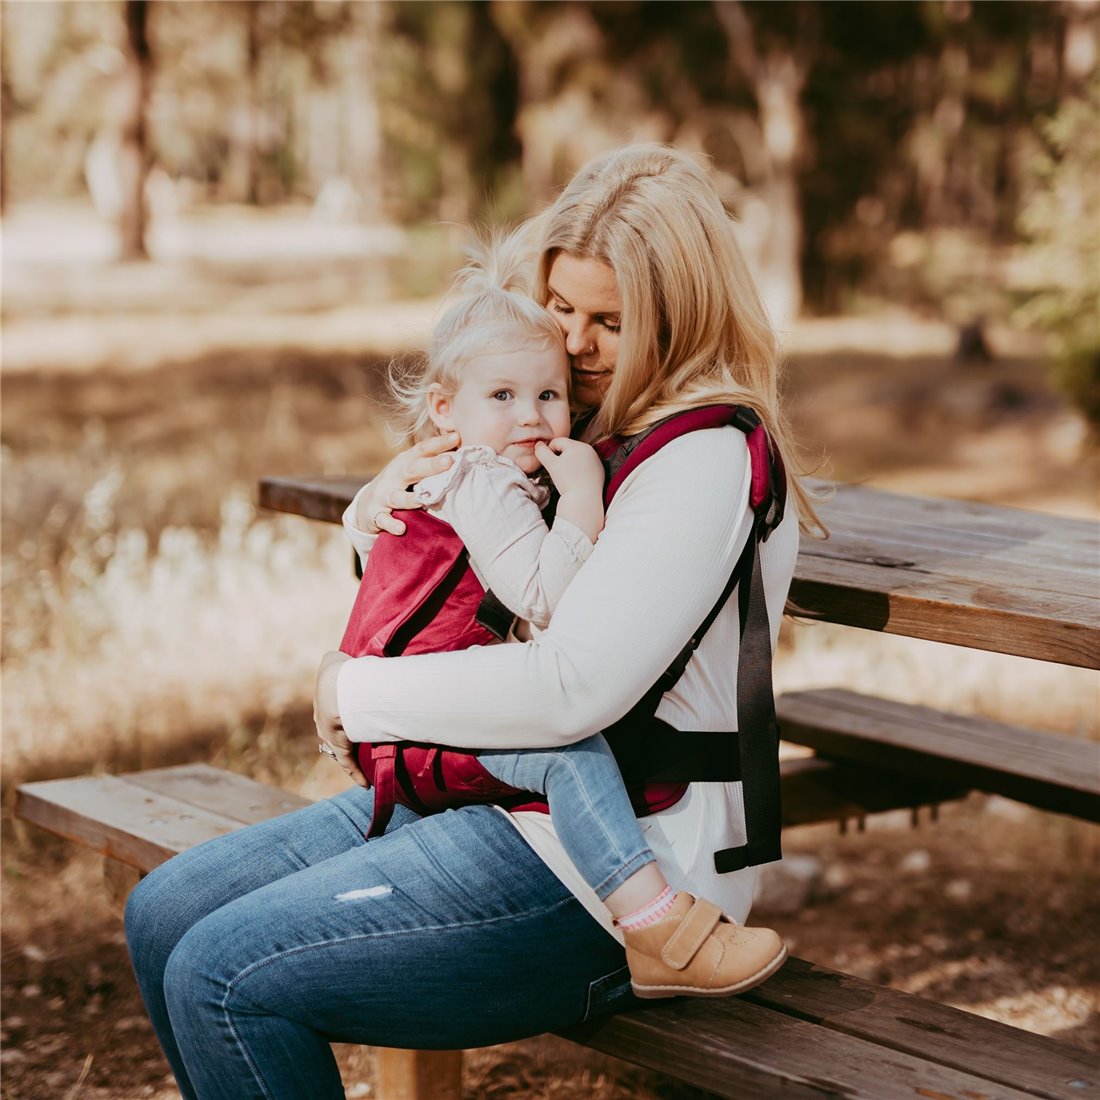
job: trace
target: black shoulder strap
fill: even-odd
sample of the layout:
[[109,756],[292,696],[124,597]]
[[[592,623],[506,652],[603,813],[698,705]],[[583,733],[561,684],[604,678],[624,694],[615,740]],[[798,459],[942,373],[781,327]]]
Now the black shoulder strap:
[[[752,528],[745,546],[714,606],[666,671],[628,714],[605,733],[630,783],[653,778],[652,765],[672,739],[682,743],[673,754],[680,772],[666,773],[662,777],[691,780],[740,779],[743,786],[747,844],[714,853],[716,871],[722,873],[781,859],[781,798],[778,755],[778,733],[773,695],[771,637],[759,550],[783,515],[776,478],[783,473],[768,469],[770,493],[755,509]],[[730,734],[710,734],[673,730],[654,717],[662,696],[678,682],[699,644],[736,588],[738,592],[740,628],[737,687],[738,759],[717,765],[711,758],[717,746],[714,737],[730,738]],[[760,419],[749,409],[739,408],[732,422],[748,436],[759,427]],[[641,441],[636,435],[609,457],[607,464],[616,473]],[[650,776],[639,775],[639,770],[651,772]]]

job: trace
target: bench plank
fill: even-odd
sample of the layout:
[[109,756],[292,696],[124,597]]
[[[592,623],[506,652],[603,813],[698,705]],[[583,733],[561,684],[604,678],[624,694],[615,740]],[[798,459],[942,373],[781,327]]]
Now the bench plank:
[[148,770],[123,776],[126,781],[207,811],[246,824],[257,823],[311,804],[310,800],[296,794],[255,781],[247,777],[203,764],[195,764]]
[[[826,541],[803,539],[790,597],[812,617],[837,623],[1089,668],[1100,668],[1100,598],[1094,581],[1100,566],[1100,534],[1093,523],[999,506],[929,498],[842,485],[820,510],[833,535]],[[337,523],[349,500],[370,475],[308,478],[263,478],[258,497],[262,506]]]
[[1088,740],[1023,728],[982,718],[961,716],[839,689],[786,693],[776,701],[782,739],[810,747],[821,755],[933,780],[948,774],[960,784],[1022,801],[1046,810],[1070,814],[1090,821],[1100,821],[1100,746]]
[[942,1066],[932,1060],[884,1047],[739,998],[708,999],[685,998],[561,1031],[563,1037],[647,1068],[658,1070],[729,1100],[773,1100],[778,1095],[795,1100],[911,1100],[915,1097],[1017,1100],[1036,1095],[963,1071]]
[[[24,783],[18,790],[16,815],[146,873],[171,856],[208,838],[309,805],[310,799],[208,765],[198,764],[155,769],[118,776],[97,776]],[[963,788],[933,780],[889,774],[831,761],[808,758],[782,761],[783,825],[800,825],[949,800],[966,794]]]
[[977,1016],[964,1011],[884,987],[798,959],[791,959],[772,979],[743,996],[750,1001],[883,1046],[935,1060],[944,1065],[963,1070],[1028,1091],[1047,1100],[1100,1097],[1100,1069],[1095,1055],[1052,1039]]
[[118,777],[96,776],[64,780],[41,781],[22,785],[17,792],[16,815],[41,827],[82,844],[109,857],[146,872],[177,853],[213,837],[222,835],[240,826],[240,822],[158,793]]

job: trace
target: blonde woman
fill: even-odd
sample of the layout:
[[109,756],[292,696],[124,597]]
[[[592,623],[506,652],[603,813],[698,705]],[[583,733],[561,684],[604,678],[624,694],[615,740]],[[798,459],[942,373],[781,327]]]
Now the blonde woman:
[[[169,862],[135,888],[126,913],[131,954],[149,1014],[185,1097],[338,1097],[343,1094],[330,1042],[445,1049],[486,1045],[568,1026],[633,1004],[623,944],[605,909],[568,859],[548,817],[482,805],[422,818],[398,805],[384,836],[365,841],[373,807],[372,792],[356,785],[332,800],[208,843]],[[691,432],[669,442],[626,476],[608,510],[600,539],[560,599],[547,630],[525,643],[387,658],[327,655],[318,673],[314,710],[320,739],[354,772],[356,744],[398,738],[484,751],[565,746],[618,724],[648,696],[671,753],[678,731],[737,731],[739,629],[739,601],[719,599],[759,529],[752,506],[753,468],[744,432],[729,426]],[[588,410],[582,433],[588,441],[629,440],[682,410],[735,403],[756,413],[778,457],[791,449],[778,409],[776,344],[714,187],[696,160],[666,147],[640,145],[604,157],[578,174],[543,220],[537,295],[559,322],[571,362],[575,398]],[[746,848],[746,811],[762,794],[746,782],[687,782],[676,801],[640,819],[645,838],[672,889],[708,898],[743,923],[752,902],[755,867],[720,872],[714,854]],[[392,510],[416,507],[407,487],[449,467],[448,442],[428,441],[395,458],[356,502],[363,525],[400,534],[404,526]],[[797,554],[799,520],[813,521],[810,504],[793,479],[786,515],[757,547],[757,577],[774,644]],[[720,918],[690,901],[665,918],[695,934]],[[684,652],[688,658],[672,690],[659,691],[665,671]],[[696,649],[687,644],[711,620]]]

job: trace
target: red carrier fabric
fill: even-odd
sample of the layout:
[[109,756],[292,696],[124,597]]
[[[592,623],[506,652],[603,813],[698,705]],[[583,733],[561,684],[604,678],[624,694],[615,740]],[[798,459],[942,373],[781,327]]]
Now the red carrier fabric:
[[[749,708],[760,726],[770,725],[772,733],[756,751],[764,767],[747,754],[743,737],[740,759],[717,746],[715,738],[734,741],[738,734],[700,734],[674,730],[653,716],[661,697],[678,679],[699,642],[739,581],[752,579],[753,599],[749,601],[750,584],[741,584],[741,624],[754,620],[753,649],[767,649],[752,677],[751,694],[770,696],[770,642],[759,574],[758,546],[782,518],[786,487],[785,475],[755,414],[738,406],[723,405],[692,409],[669,417],[637,436],[603,441],[596,448],[607,468],[604,502],[607,507],[630,472],[670,441],[689,432],[733,424],[746,434],[751,464],[750,502],[756,517],[748,545],[717,604],[668,671],[624,718],[605,733],[622,769],[635,811],[642,817],[676,804],[691,781],[737,781],[746,769],[765,773],[757,795],[765,809],[765,823],[754,830],[771,838],[764,846],[715,854],[719,871],[778,858],[778,787],[769,774],[774,737],[774,706],[769,720],[755,704]],[[470,567],[464,546],[450,526],[421,510],[400,512],[408,530],[403,538],[380,534],[370,553],[341,649],[352,656],[390,656],[460,649],[495,641],[497,637],[477,620],[487,594]],[[544,798],[503,784],[484,769],[474,753],[429,744],[404,742],[359,745],[358,762],[375,789],[375,810],[368,837],[383,831],[396,801],[424,814],[473,803],[494,803],[510,810],[549,810]],[[739,715],[743,691],[739,683]]]
[[[340,649],[351,656],[393,656],[457,650],[497,642],[497,637],[477,620],[478,610],[486,592],[470,566],[465,547],[451,525],[422,510],[402,510],[395,513],[407,525],[404,537],[380,534],[369,554]],[[549,811],[545,800],[503,784],[484,769],[474,754],[415,742],[360,743],[357,753],[358,763],[375,790],[375,809],[367,836],[378,835],[388,823],[395,803],[406,804],[423,815],[474,802],[495,802],[514,809],[525,808]]]
[[422,510],[404,510],[394,513],[406,524],[407,534],[401,537],[380,533],[369,555],[340,648],[351,656],[391,656],[461,649],[496,641],[490,632],[476,621],[477,608],[486,591],[470,568],[464,544],[449,524]]

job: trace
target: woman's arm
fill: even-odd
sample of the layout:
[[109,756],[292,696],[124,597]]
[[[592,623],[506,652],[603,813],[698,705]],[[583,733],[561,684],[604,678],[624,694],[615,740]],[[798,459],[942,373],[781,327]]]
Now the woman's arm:
[[344,515],[345,530],[358,531],[369,536],[384,530],[396,535],[405,534],[405,524],[391,515],[392,510],[418,508],[419,504],[409,487],[428,477],[447,470],[454,457],[449,453],[460,444],[457,432],[450,432],[423,440],[395,456],[378,475],[360,489]]
[[337,677],[338,711],[344,728],[353,740],[414,739],[473,748],[521,748],[570,743],[605,727],[623,715],[658,678],[709,611],[730,574],[751,527],[747,449],[741,432],[731,428],[693,433],[669,444],[628,478],[608,513],[605,527],[592,554],[561,599],[549,629],[532,642],[402,658],[360,658],[343,663]]

